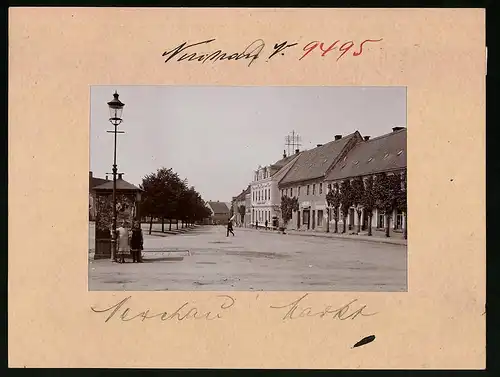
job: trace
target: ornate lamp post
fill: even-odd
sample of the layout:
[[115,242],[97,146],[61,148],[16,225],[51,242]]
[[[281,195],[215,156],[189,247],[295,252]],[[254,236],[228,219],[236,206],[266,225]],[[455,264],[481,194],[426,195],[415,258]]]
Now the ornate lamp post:
[[110,116],[109,121],[114,127],[114,131],[106,131],[114,134],[114,153],[112,173],[113,175],[113,183],[112,200],[113,204],[112,213],[112,244],[111,261],[116,259],[117,242],[116,233],[117,226],[116,195],[117,166],[116,161],[117,137],[117,133],[123,133],[123,131],[118,131],[117,128],[122,122],[122,114],[123,108],[125,104],[120,101],[118,93],[116,91],[113,95],[113,100],[108,103],[109,108],[110,112]]

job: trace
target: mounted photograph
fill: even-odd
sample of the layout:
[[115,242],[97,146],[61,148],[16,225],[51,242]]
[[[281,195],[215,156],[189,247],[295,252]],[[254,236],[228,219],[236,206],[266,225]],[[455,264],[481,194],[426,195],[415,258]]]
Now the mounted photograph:
[[95,291],[300,291],[403,292],[408,291],[407,150],[407,92],[405,87],[195,86],[134,86],[118,85],[90,87],[89,243],[88,250],[88,290]]

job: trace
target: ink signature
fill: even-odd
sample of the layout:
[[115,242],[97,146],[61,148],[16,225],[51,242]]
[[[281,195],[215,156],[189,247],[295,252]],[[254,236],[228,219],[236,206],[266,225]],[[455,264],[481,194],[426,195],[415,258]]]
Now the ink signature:
[[190,319],[197,320],[214,320],[223,318],[222,314],[232,307],[233,307],[236,301],[233,297],[226,295],[220,295],[216,298],[223,299],[218,310],[214,312],[201,310],[192,304],[193,303],[186,302],[174,311],[170,312],[166,311],[154,314],[150,314],[150,309],[134,314],[131,313],[130,307],[127,307],[122,310],[123,305],[130,301],[133,296],[129,296],[117,303],[104,309],[97,309],[91,306],[91,310],[95,313],[109,313],[104,322],[109,322],[120,310],[120,314],[116,317],[122,321],[126,322],[142,318],[142,321],[158,318],[162,321],[173,320],[181,321]]
[[309,294],[305,294],[297,300],[282,306],[270,306],[271,309],[283,309],[287,311],[282,318],[284,321],[307,317],[318,317],[322,318],[326,317],[341,320],[354,319],[359,316],[372,316],[379,313],[366,313],[362,312],[366,309],[366,304],[355,310],[351,305],[359,300],[355,299],[340,307],[334,308],[329,305],[322,310],[317,311],[309,306],[306,307],[300,306]]

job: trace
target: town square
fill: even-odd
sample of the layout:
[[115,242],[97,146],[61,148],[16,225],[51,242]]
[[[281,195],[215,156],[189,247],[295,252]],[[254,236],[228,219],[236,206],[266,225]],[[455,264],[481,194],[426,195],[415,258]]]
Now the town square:
[[[91,168],[89,172],[89,244],[88,289],[94,291],[353,291],[380,292],[407,291],[407,254],[408,226],[406,202],[407,173],[406,158],[406,93],[404,88],[257,88],[93,87],[93,107],[98,109],[91,118]],[[271,130],[265,123],[272,114],[270,102],[275,101],[284,109],[291,109],[299,99],[324,106],[312,128],[301,124],[300,111],[290,125],[278,116],[272,122],[278,130]],[[217,121],[208,129],[202,129],[198,119],[232,111],[248,115],[247,127]],[[332,104],[337,104],[344,124],[337,128],[325,117]],[[161,106],[162,98],[168,98],[176,110],[172,116]],[[151,113],[162,120],[163,127],[147,120]],[[362,106],[366,113],[347,111]],[[183,102],[189,95],[192,100],[189,106]],[[229,110],[218,102],[232,105]]]

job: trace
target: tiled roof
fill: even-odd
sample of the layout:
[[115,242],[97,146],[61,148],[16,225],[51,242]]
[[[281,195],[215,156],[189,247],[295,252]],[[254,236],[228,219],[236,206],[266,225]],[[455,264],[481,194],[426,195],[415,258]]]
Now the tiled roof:
[[106,179],[98,178],[93,177],[89,176],[89,190],[91,190],[95,187],[107,182],[107,180]]
[[208,204],[214,213],[215,214],[229,214],[229,209],[225,202],[219,202],[209,201]]
[[299,157],[293,166],[281,181],[280,184],[285,184],[308,180],[319,178],[325,175],[328,170],[332,165],[344,149],[349,141],[353,138],[357,131],[354,133],[346,136],[338,140],[335,140],[321,146],[300,153]]
[[[141,189],[130,183],[122,179],[117,179],[116,182],[116,188],[117,190],[128,191],[141,191]],[[105,191],[108,190],[113,190],[113,180],[105,180],[105,183],[102,184],[97,186],[93,187],[93,190]]]
[[[280,169],[286,165],[296,157],[297,157],[297,154],[292,154],[275,162],[275,163],[270,166]],[[272,174],[273,175],[274,175],[278,172],[277,171]]]
[[402,129],[367,141],[361,141],[352,149],[347,153],[345,161],[340,161],[329,173],[326,179],[332,181],[357,176],[405,168],[407,163],[406,155],[407,135],[406,129]]
[[288,172],[294,165],[297,160],[302,152],[298,152],[300,153],[288,157],[292,157],[287,160],[286,166],[285,164],[279,171],[278,171],[273,175],[273,179],[279,182]]

